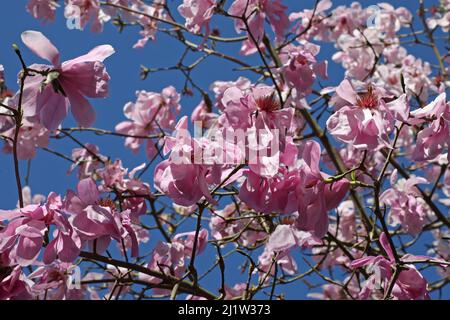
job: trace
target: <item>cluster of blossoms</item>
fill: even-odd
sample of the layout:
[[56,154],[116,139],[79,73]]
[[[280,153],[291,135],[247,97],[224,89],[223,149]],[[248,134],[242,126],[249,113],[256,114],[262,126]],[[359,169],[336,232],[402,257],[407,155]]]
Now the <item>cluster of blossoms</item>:
[[[116,51],[109,45],[99,45],[86,54],[63,62],[57,48],[39,31],[24,31],[21,38],[25,46],[48,64],[26,64],[19,48],[14,46],[23,68],[18,76],[19,88],[14,94],[6,85],[4,69],[0,64],[0,137],[4,142],[4,151],[13,155],[19,202],[14,210],[0,210],[0,299],[117,299],[127,296],[143,298],[148,289],[156,296],[173,298],[182,293],[186,299],[251,299],[265,287],[272,287],[271,299],[280,286],[315,272],[326,282],[318,293],[307,293],[312,299],[428,299],[447,285],[449,276],[448,207],[450,203],[450,104],[447,100],[449,57],[442,55],[434,34],[449,31],[450,2],[445,0],[427,9],[421,1],[417,16],[422,22],[423,31],[415,31],[415,15],[404,7],[395,8],[386,2],[366,8],[358,3],[334,8],[330,0],[317,1],[314,7],[291,13],[282,0],[182,0],[174,7],[165,1],[117,0],[30,0],[27,9],[32,16],[45,22],[55,21],[58,8],[62,6],[68,23],[100,33],[108,21],[120,28],[139,26],[141,38],[133,47],[141,48],[161,31],[187,47],[177,66],[151,70],[179,70],[186,79],[183,91],[165,84],[160,91],[137,90],[135,102],[127,102],[122,110],[126,120],[118,123],[112,131],[93,128],[97,115],[89,99],[108,97],[110,77],[104,62]],[[33,160],[40,148],[71,163],[67,173],[76,176],[76,189],[33,196],[29,187],[22,188],[19,160]],[[101,145],[81,142],[72,135],[79,130],[124,138],[124,146],[137,155],[143,147],[147,162],[130,170],[124,167],[124,159],[110,159]],[[232,81],[212,81],[208,91],[197,84],[193,70],[212,56],[240,65],[247,74]],[[233,253],[247,259],[237,269],[249,276],[247,282],[225,283],[225,260]],[[407,53],[404,38],[412,38],[414,43],[433,48],[438,66]],[[320,43],[332,43],[336,51],[331,60],[344,68],[343,78],[329,77],[330,67],[322,55]],[[241,38],[224,38],[213,25],[215,16],[228,19]],[[69,139],[77,144],[69,156],[49,148],[53,139]],[[202,279],[218,268],[223,282],[211,290],[203,288]],[[189,86],[200,93],[201,101],[193,110],[186,110],[184,96],[191,92]],[[222,43],[238,43],[239,58],[221,51]],[[421,236],[429,232],[435,239],[426,244],[427,256],[408,253],[425,247]],[[435,268],[438,281],[426,280],[420,265]],[[217,252],[216,264],[204,268],[198,259],[209,258]],[[78,128],[63,128],[70,109]],[[262,65],[250,66],[246,61],[251,54]],[[183,21],[177,22],[171,9],[177,10]],[[197,58],[188,66],[184,65],[191,55]],[[311,268],[299,276],[306,264]]]

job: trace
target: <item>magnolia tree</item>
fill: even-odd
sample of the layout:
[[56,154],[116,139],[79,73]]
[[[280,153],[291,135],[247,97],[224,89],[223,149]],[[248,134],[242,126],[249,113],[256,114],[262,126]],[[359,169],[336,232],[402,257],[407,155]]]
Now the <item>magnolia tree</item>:
[[[104,27],[135,30],[140,34],[134,49],[150,46],[157,37],[168,37],[181,48],[177,65],[167,66],[164,61],[151,61],[155,68],[141,67],[141,77],[150,81],[153,74],[170,70],[186,81],[182,89],[169,84],[160,92],[137,91],[136,99],[123,107],[124,120],[107,129],[96,127],[95,99],[109,96],[108,58],[116,52],[112,45],[101,45],[74,59],[62,61],[59,50],[41,31],[23,30],[21,42],[13,46],[21,70],[6,70],[0,65],[0,135],[16,181],[5,188],[17,188],[17,207],[0,210],[0,299],[278,299],[311,297],[321,299],[422,299],[448,297],[450,175],[448,146],[450,139],[450,106],[445,95],[449,86],[449,55],[450,1],[407,1],[408,8],[382,3],[366,7],[357,2],[336,6],[329,0],[313,1],[293,10],[293,0],[186,0],[177,2],[132,0],[30,0],[26,8],[31,16],[50,25],[58,14],[64,15],[68,28],[102,32]],[[69,172],[79,181],[63,190],[48,190],[42,181],[46,195],[32,195],[28,184],[29,176],[21,164],[37,160],[39,148],[67,161]],[[125,159],[113,159],[102,153],[102,145],[80,140],[81,132],[114,137],[124,156],[144,150],[147,161],[141,166],[128,169]],[[219,71],[207,73],[209,88],[198,85],[196,69],[210,59],[234,68],[235,78],[225,82]],[[77,146],[69,155],[52,147],[57,139]],[[199,98],[193,111],[183,107],[185,99],[195,94]],[[17,85],[5,81],[4,72],[17,74]],[[327,70],[333,64],[342,66],[342,74],[329,74]],[[419,47],[430,62],[407,52]],[[321,47],[330,47],[328,60],[318,53]],[[68,118],[73,118],[78,125],[67,127]],[[55,169],[47,168],[49,175],[59,174]]]

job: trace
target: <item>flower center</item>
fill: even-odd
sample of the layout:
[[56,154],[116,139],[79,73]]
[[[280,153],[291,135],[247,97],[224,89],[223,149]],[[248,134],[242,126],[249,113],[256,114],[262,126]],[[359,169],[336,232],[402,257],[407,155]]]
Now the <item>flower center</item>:
[[260,97],[256,99],[256,103],[259,109],[268,112],[272,112],[277,110],[281,108],[280,101],[276,98],[274,93],[271,94],[271,95]]
[[96,203],[100,206],[104,207],[108,207],[112,209],[113,210],[115,209],[115,205],[113,200],[109,198],[105,198],[101,199]]
[[374,92],[372,86],[369,86],[368,91],[365,93],[359,94],[359,96],[357,100],[357,104],[360,108],[375,109],[377,108],[379,103],[378,98]]

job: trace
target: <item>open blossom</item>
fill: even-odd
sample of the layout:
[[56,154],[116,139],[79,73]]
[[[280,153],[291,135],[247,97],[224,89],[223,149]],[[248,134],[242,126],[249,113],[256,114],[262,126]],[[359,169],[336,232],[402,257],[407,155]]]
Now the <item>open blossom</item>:
[[[445,92],[439,95],[433,102],[422,108],[411,112],[412,118],[410,122],[413,124],[420,124],[429,121],[430,125],[419,132],[417,138],[416,147],[413,154],[413,158],[418,161],[431,160],[435,158],[444,152],[445,148],[448,144],[450,133],[449,121],[450,119],[450,112],[446,98],[446,94]],[[450,152],[448,156],[450,159]]]
[[264,178],[250,172],[243,172],[247,177],[240,190],[239,197],[250,207],[262,212],[270,213],[274,211],[287,214],[299,211],[294,223],[299,230],[308,231],[318,238],[322,238],[328,230],[328,211],[336,207],[348,192],[349,183],[345,178],[332,183],[327,183],[328,175],[320,171],[319,164],[321,151],[318,143],[314,141],[308,141],[298,149],[293,145],[289,145],[289,149],[294,148],[289,153],[289,160],[282,160],[288,167],[281,167],[274,178]]
[[7,265],[19,264],[21,266],[27,266],[32,264],[37,258],[42,248],[45,234],[47,227],[45,220],[48,216],[48,212],[46,211],[45,207],[37,205],[30,205],[22,209],[13,211],[0,212],[0,220],[9,220],[7,226],[0,233],[0,253],[7,255],[9,262]]
[[[209,226],[214,239],[219,240],[240,235],[237,241],[244,246],[251,246],[257,244],[257,242],[266,238],[267,234],[263,231],[259,231],[259,222],[251,218],[252,214],[248,214],[249,218],[246,218],[238,213],[248,210],[248,208],[244,203],[241,203],[237,211],[235,204],[228,204],[223,210],[216,210],[213,215]],[[250,229],[246,227],[250,225]],[[237,218],[239,219],[232,219]]]
[[54,21],[55,19],[55,12],[58,6],[59,6],[57,2],[54,0],[30,0],[27,5],[27,9],[28,11],[34,18],[39,19],[45,21]]
[[385,98],[391,97],[383,88],[368,86],[367,91],[358,94],[351,84],[349,80],[345,80],[336,88],[335,107],[339,109],[327,120],[327,128],[332,135],[337,139],[346,143],[352,143],[355,148],[366,149],[375,148],[379,146],[389,146],[389,135],[392,131],[396,120],[406,122],[409,115],[409,105],[405,94],[392,101],[385,102]]
[[[196,231],[176,235],[171,243],[159,241],[154,250],[150,261],[147,267],[151,270],[179,278],[183,276],[187,269],[187,264],[192,255],[192,252]],[[203,252],[207,243],[208,232],[204,228],[199,233],[196,250],[196,256]],[[143,280],[157,285],[163,281],[156,277],[140,274],[139,277]],[[157,289],[157,286],[154,290],[154,294],[166,294],[171,292],[164,289]]]
[[280,53],[280,58],[283,65],[280,70],[287,80],[289,87],[296,89],[295,96],[298,99],[302,98],[311,92],[314,83],[316,79],[317,75],[324,79],[328,78],[327,71],[327,61],[318,62],[315,57],[319,52],[320,47],[311,43],[304,42],[300,46],[289,45],[283,48]]
[[322,19],[325,20],[326,11],[331,8],[332,4],[331,0],[322,0],[317,3],[315,10],[311,9],[305,9],[300,12],[294,12],[289,15],[289,19],[291,22],[299,20],[295,25],[294,30],[298,33],[303,32],[303,33],[307,32],[304,37],[308,39],[314,36],[319,36],[324,33],[325,33],[327,28],[325,23],[319,23]]
[[223,111],[225,109],[225,105],[223,104],[222,100],[227,89],[232,87],[236,87],[243,92],[247,92],[251,88],[252,84],[250,80],[246,78],[241,76],[235,81],[216,81],[211,84],[210,89],[214,92],[215,96],[215,104],[219,110]]
[[285,12],[287,7],[282,4],[280,0],[235,0],[232,4],[228,12],[230,14],[238,18],[235,19],[235,26],[236,32],[240,33],[244,30],[246,30],[246,26],[241,17],[245,17],[248,21],[249,33],[252,35],[245,41],[244,41],[241,49],[241,53],[246,55],[255,53],[257,50],[252,37],[256,40],[258,44],[262,43],[264,32],[264,23],[267,18],[275,34],[276,38],[281,40],[289,24],[288,18]]
[[26,46],[38,56],[43,59],[50,61],[52,65],[34,65],[30,66],[46,75],[46,79],[40,76],[28,77],[25,84],[23,109],[25,116],[37,116],[46,128],[50,130],[55,130],[66,116],[70,104],[72,113],[79,124],[86,127],[92,125],[95,120],[95,112],[86,97],[95,98],[105,98],[108,94],[108,83],[110,78],[102,61],[114,53],[114,49],[109,45],[98,46],[85,55],[61,63],[59,51],[42,33],[35,31],[27,31],[22,34],[22,40]]
[[423,101],[427,100],[431,89],[432,90],[436,91],[433,86],[433,83],[430,77],[432,70],[429,62],[428,62],[409,54],[405,48],[398,46],[388,46],[383,51],[383,55],[386,60],[385,64],[378,65],[374,74],[374,78],[377,84],[389,89],[389,91],[399,96],[403,93],[401,77],[403,77],[405,89],[408,95],[418,96]]
[[146,4],[142,2],[132,6],[145,14],[146,15],[138,15],[132,20],[134,20],[144,27],[140,32],[141,37],[132,48],[141,49],[146,45],[149,40],[154,40],[156,34],[158,30],[158,21],[151,18],[154,17],[164,20],[171,19],[165,11],[166,0],[155,0],[150,4]]
[[419,233],[426,222],[426,218],[428,209],[425,203],[415,185],[429,182],[424,178],[411,176],[409,179],[401,179],[397,181],[397,171],[395,170],[391,176],[391,184],[392,188],[386,190],[380,197],[380,202],[390,205],[389,221],[390,219],[392,225],[401,224],[404,230],[413,235],[417,235]]
[[94,173],[96,169],[100,168],[102,164],[102,160],[106,162],[107,158],[99,153],[99,149],[98,146],[88,143],[82,148],[77,148],[73,149],[71,157],[74,162],[70,167],[68,171],[69,174],[78,168],[78,173],[77,175],[79,180],[89,177]]
[[[49,142],[49,136],[50,132],[43,126],[39,123],[33,123],[25,120],[22,127],[20,128],[19,132],[17,148],[17,154],[18,158],[22,160],[26,160],[33,159],[36,155],[38,148],[43,148],[48,146]],[[0,130],[1,134],[6,137],[13,138],[15,133],[15,126],[10,125],[8,129],[3,132],[1,127]],[[13,153],[13,144],[11,140],[5,140],[3,151],[7,153]]]
[[442,28],[443,33],[444,32],[448,32],[450,29],[450,1],[448,0],[440,0],[440,7],[439,9],[435,9],[434,12],[432,10],[433,16],[426,19],[427,24],[430,29],[434,29],[438,27]]
[[310,233],[299,230],[294,226],[285,224],[280,224],[270,236],[269,240],[266,246],[268,251],[273,252],[285,251],[295,246],[300,247],[310,247],[314,245],[322,243]]
[[101,32],[103,29],[103,24],[109,20],[111,20],[109,16],[105,14],[101,8],[99,0],[66,0],[66,6],[65,4],[64,14],[67,19],[79,19],[79,28],[84,29],[89,22],[91,22],[91,31],[96,32]]
[[[225,157],[230,158],[233,164],[238,164],[241,157],[236,146],[233,145],[229,147],[229,153],[225,154],[222,149],[224,146],[220,143],[216,145],[211,141],[205,138],[200,139],[192,138],[187,130],[188,120],[185,115],[177,124],[174,137],[166,137],[164,148],[164,154],[170,153],[169,158],[161,162],[156,166],[154,176],[155,187],[161,192],[168,195],[176,204],[184,206],[189,206],[193,205],[203,197],[211,203],[217,203],[210,194],[209,186],[218,185],[230,174],[229,168],[223,165]],[[237,177],[235,174],[234,177],[227,180],[223,186],[233,182]]]
[[125,196],[122,202],[122,210],[130,210],[130,219],[135,223],[139,223],[139,217],[146,213],[147,208],[146,199],[152,197],[149,184],[144,182],[138,178],[137,173],[145,167],[145,164],[139,166],[128,172],[128,169],[123,168],[121,160],[116,160],[115,162],[106,164],[103,168],[99,169],[97,172],[102,181],[101,185],[99,186],[99,190],[103,192],[116,192]]
[[194,109],[191,115],[191,121],[195,123],[196,123],[200,122],[201,124],[202,128],[208,129],[210,128],[217,122],[218,114],[212,112],[204,100],[202,100],[198,106]]
[[[387,290],[391,279],[393,276],[393,268],[396,263],[392,249],[385,233],[381,233],[379,238],[382,248],[386,253],[388,258],[381,256],[369,256],[354,260],[351,264],[351,268],[359,268],[363,266],[368,266],[373,273],[365,282],[359,296],[362,299],[369,299],[379,289]],[[399,274],[392,290],[392,295],[395,299],[402,300],[420,300],[429,299],[426,280],[416,268],[411,264],[405,264],[403,269]],[[414,260],[416,258],[410,255],[408,256],[405,255],[402,259],[406,263],[410,259]]]
[[166,130],[170,132],[174,129],[176,122],[176,114],[181,110],[180,101],[180,96],[172,85],[163,89],[161,93],[142,91],[137,91],[137,101],[134,103],[130,102],[125,105],[124,112],[129,121],[124,121],[115,126],[116,131],[122,134],[131,135],[125,138],[125,146],[130,149],[136,154],[139,150],[141,145],[145,143],[145,151],[148,158],[151,159],[157,153],[156,140],[145,138],[147,136],[161,134],[161,130]]
[[221,103],[224,107],[223,113],[219,116],[218,123],[226,139],[229,133],[239,135],[240,133],[249,137],[243,146],[239,146],[248,158],[249,162],[249,168],[258,175],[265,177],[272,177],[278,172],[280,152],[284,152],[286,141],[286,136],[292,134],[296,131],[298,124],[294,117],[294,109],[290,107],[283,108],[274,88],[266,85],[257,85],[248,90],[243,90],[235,86],[227,88],[223,94]]
[[70,263],[60,262],[56,262],[39,267],[28,276],[30,283],[30,291],[34,297],[34,299],[45,300],[81,300],[84,296],[83,290],[73,284],[74,279],[72,275],[76,273],[75,270],[76,266]]
[[205,29],[205,36],[210,35],[210,30],[209,23],[214,13],[215,7],[216,9],[216,4],[214,0],[183,0],[183,2],[179,7],[178,5],[178,10],[180,13],[186,20],[185,26],[192,32],[196,33],[200,33],[202,29]]
[[0,276],[0,300],[26,300],[31,299],[30,288],[31,282],[23,272],[20,266],[15,266],[13,270],[6,277],[2,278]]
[[291,254],[290,250],[284,250],[277,253],[270,251],[266,246],[263,252],[258,258],[258,269],[259,281],[261,282],[265,280],[265,284],[269,282],[269,277],[266,275],[274,276],[275,272],[274,260],[278,266],[284,273],[288,275],[292,275],[296,273],[298,269],[297,263],[294,258]]
[[65,211],[70,215],[69,219],[70,223],[81,239],[91,247],[101,252],[105,251],[108,247],[112,238],[119,241],[128,237],[132,240],[132,256],[136,257],[138,253],[138,244],[135,232],[132,228],[128,210],[120,212],[116,209],[113,201],[109,199],[102,199],[95,183],[90,177],[79,181],[77,188],[77,193],[70,190],[66,196],[65,207]]

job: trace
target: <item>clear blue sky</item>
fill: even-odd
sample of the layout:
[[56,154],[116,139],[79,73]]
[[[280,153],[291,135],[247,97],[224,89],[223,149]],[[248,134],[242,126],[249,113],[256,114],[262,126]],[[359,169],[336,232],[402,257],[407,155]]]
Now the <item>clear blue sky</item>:
[[[136,90],[158,91],[169,85],[174,85],[180,92],[184,83],[184,79],[180,72],[163,72],[150,75],[144,82],[139,79],[140,64],[150,67],[173,66],[178,60],[182,49],[175,40],[169,38],[163,34],[158,34],[156,42],[149,42],[144,49],[132,49],[133,44],[140,38],[136,27],[126,28],[121,35],[111,24],[107,24],[103,33],[95,34],[88,31],[68,30],[61,10],[58,11],[56,22],[45,25],[31,17],[25,10],[26,0],[6,1],[2,6],[2,19],[0,19],[0,64],[4,65],[8,87],[13,91],[17,90],[16,77],[20,67],[19,62],[11,47],[14,42],[21,47],[26,63],[41,62],[21,44],[20,35],[25,30],[40,30],[60,49],[63,61],[83,54],[99,44],[111,44],[117,52],[105,62],[111,78],[109,99],[92,101],[97,113],[97,120],[94,126],[112,131],[117,123],[124,120],[122,109],[126,102],[134,100]],[[51,190],[63,194],[69,188],[76,188],[76,175],[66,175],[70,163],[40,150],[31,165],[30,185],[33,192],[47,195]],[[82,141],[99,145],[103,154],[115,159],[121,157],[125,167],[132,168],[147,161],[143,152],[136,156],[123,147],[123,140],[117,137],[97,136],[90,133],[77,133],[76,136]],[[239,73],[231,70],[232,65],[212,57],[192,74],[199,85],[206,89],[214,80],[235,80],[240,74],[252,78],[251,74]],[[17,199],[11,155],[0,154],[0,209],[9,209],[15,207]],[[306,287],[301,282],[278,289],[287,293],[287,298],[305,297]],[[343,69],[330,60],[330,78],[326,85],[336,85],[343,79]],[[78,147],[68,140],[52,141],[49,147],[70,156],[72,148]],[[199,96],[182,98],[182,115],[190,113],[200,100]],[[283,0],[294,12],[302,8],[312,8],[314,1]],[[407,47],[410,52],[434,63],[434,58],[428,50],[421,47]],[[413,12],[418,8],[417,1],[398,1],[388,1],[395,6],[406,6]],[[235,269],[227,269],[228,283],[233,284],[240,279],[244,281],[245,275],[239,276]],[[224,28],[225,35],[233,36],[234,30],[230,24],[223,27],[223,20],[215,20],[212,25]],[[334,51],[331,45],[323,45],[320,57],[330,59]],[[228,44],[219,48],[227,53],[234,54],[240,49],[236,44]],[[207,283],[213,290],[219,283],[217,274],[213,274]],[[211,256],[215,251],[206,252],[199,260],[199,263],[212,261]],[[153,170],[149,170],[143,177],[151,184]],[[63,122],[65,127],[74,126],[71,116]],[[349,5],[351,1],[333,1],[334,6],[345,4]],[[153,232],[150,247],[158,240],[159,236]],[[378,1],[361,1],[365,7]],[[171,8],[177,6],[180,1],[170,1]],[[237,266],[237,261],[243,260],[235,258],[232,265]],[[305,268],[304,263],[299,263],[300,271]],[[433,279],[433,272],[427,273],[429,279]],[[22,165],[22,173],[25,173],[25,161]],[[257,56],[246,59],[251,63]],[[301,254],[297,249],[295,255],[300,258]],[[317,277],[311,277],[310,281],[317,281]],[[424,254],[422,241],[420,251]],[[450,297],[448,292],[445,297]],[[436,1],[425,1],[432,3]]]

